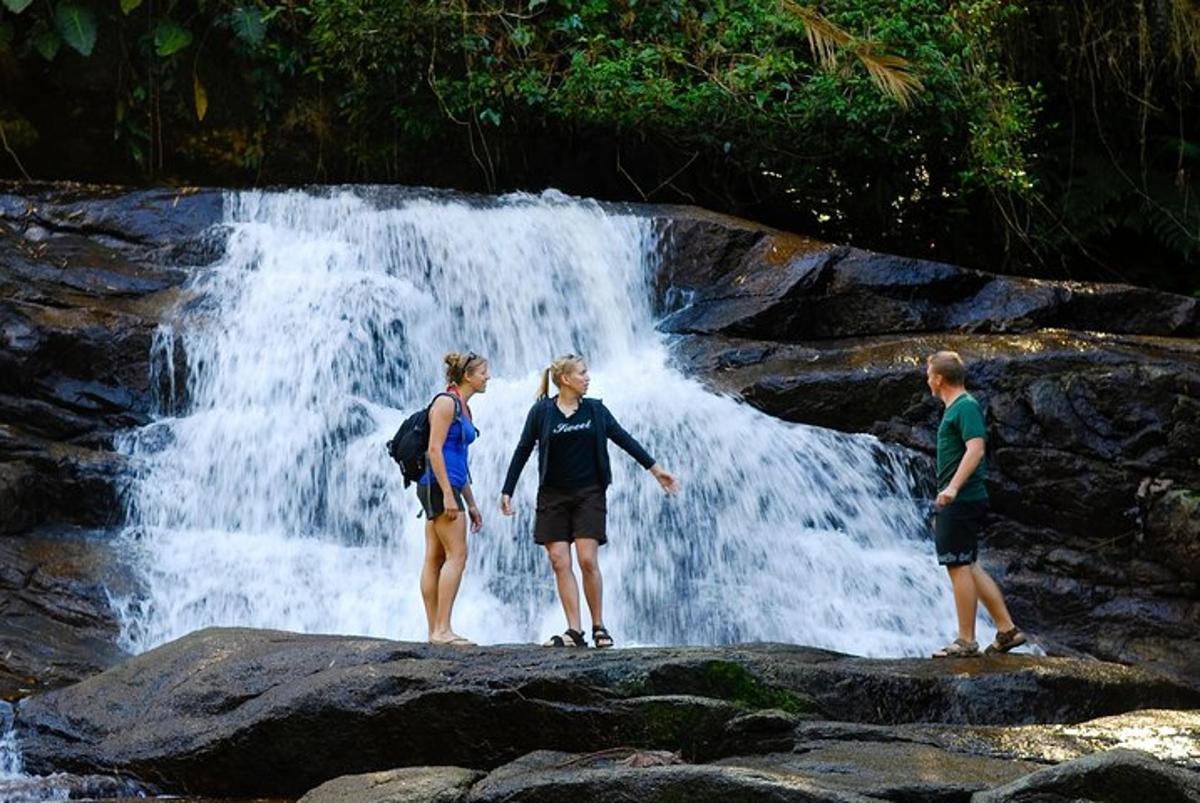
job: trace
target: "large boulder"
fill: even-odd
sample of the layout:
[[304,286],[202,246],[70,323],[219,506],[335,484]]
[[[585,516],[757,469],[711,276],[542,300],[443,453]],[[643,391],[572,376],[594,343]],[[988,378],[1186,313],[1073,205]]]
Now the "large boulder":
[[[266,631],[212,629],[193,634],[69,687],[21,701],[15,721],[28,771],[111,772],[155,781],[167,791],[224,795],[298,795],[332,778],[409,766],[451,765],[487,770],[539,749],[586,753],[622,746],[673,751],[689,762],[731,756],[732,745],[754,743],[735,734],[774,732],[813,717],[854,719],[879,725],[918,722],[1002,724],[1081,721],[1143,707],[1200,706],[1199,693],[1130,667],[1025,656],[943,662],[923,660],[869,660],[785,645],[597,651],[547,650],[535,647],[451,648],[344,637],[306,636]],[[744,718],[758,709],[760,721],[751,725]]]

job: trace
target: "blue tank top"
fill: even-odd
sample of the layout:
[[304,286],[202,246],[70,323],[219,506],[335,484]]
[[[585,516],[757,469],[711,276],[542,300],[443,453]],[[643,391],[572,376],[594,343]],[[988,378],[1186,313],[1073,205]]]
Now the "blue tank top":
[[[459,415],[452,420],[442,450],[449,481],[452,487],[460,488],[471,480],[468,466],[468,447],[477,437],[478,433],[471,421],[464,415]],[[419,481],[419,485],[431,485],[436,483],[431,465],[427,465],[425,472]]]

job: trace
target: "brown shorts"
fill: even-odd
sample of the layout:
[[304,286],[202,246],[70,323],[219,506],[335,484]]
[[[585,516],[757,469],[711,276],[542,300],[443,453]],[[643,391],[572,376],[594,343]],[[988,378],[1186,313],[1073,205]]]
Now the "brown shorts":
[[538,492],[534,533],[535,542],[539,544],[554,542],[572,542],[577,538],[588,538],[597,540],[601,544],[606,543],[606,487],[599,485],[575,489],[540,488]]

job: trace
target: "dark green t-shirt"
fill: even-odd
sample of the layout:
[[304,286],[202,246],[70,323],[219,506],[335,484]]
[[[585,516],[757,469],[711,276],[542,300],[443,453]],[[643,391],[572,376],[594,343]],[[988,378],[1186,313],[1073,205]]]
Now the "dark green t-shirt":
[[[977,400],[970,394],[964,392],[947,407],[938,429],[937,440],[937,459],[938,491],[945,489],[953,478],[966,451],[966,441],[975,438],[986,438],[986,429],[983,412]],[[959,490],[956,499],[960,501],[982,501],[988,498],[985,482],[987,474],[987,460],[985,455],[975,470]]]

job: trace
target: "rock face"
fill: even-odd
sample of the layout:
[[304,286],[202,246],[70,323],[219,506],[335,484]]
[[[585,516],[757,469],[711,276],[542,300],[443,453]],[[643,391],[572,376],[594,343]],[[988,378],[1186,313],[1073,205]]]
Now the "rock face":
[[87,534],[31,534],[20,538],[0,538],[0,655],[0,699],[13,699],[72,683],[116,664],[125,654],[115,645],[119,629],[109,603],[109,594],[128,593],[134,581],[126,575],[108,543]]
[[[1173,736],[1160,744],[1164,756],[1200,763],[1199,721],[1183,712],[1144,712],[1087,724],[1068,724],[1143,708],[1200,707],[1200,693],[1133,668],[1067,659],[1014,656],[949,661],[864,659],[785,645],[585,651],[525,647],[449,648],[366,639],[245,630],[205,630],[149,652],[76,685],[24,699],[15,714],[26,767],[31,772],[113,773],[152,784],[165,792],[220,795],[298,795],[333,778],[405,767],[445,765],[497,771],[470,789],[472,800],[629,799],[600,791],[610,787],[641,800],[672,796],[695,801],[723,793],[739,799],[956,799],[1016,780],[1046,761],[1063,760],[1124,743],[1122,734]],[[404,789],[425,789],[432,799],[451,799],[468,784],[467,775],[438,773],[351,779],[312,794],[330,800],[370,788],[399,800]]]
[[114,431],[147,422],[155,394],[149,362],[152,338],[166,308],[177,302],[187,266],[211,261],[217,251],[211,226],[221,220],[222,204],[220,192],[173,190],[116,193],[95,188],[55,188],[7,195],[0,186],[0,534],[23,531],[46,522],[102,527],[120,516],[114,487],[124,463],[111,449]]
[[1051,649],[1126,661],[1145,661],[1200,683],[1200,457],[1200,300],[1126,287],[1017,279],[817,243],[774,231],[738,227],[700,215],[663,223],[677,233],[664,252],[660,281],[664,302],[662,328],[677,334],[676,348],[682,362],[713,386],[786,420],[855,432],[867,432],[932,456],[941,407],[924,386],[924,357],[939,349],[954,349],[969,363],[968,387],[988,408],[990,491],[994,515],[983,560],[1002,576],[1014,614]]

